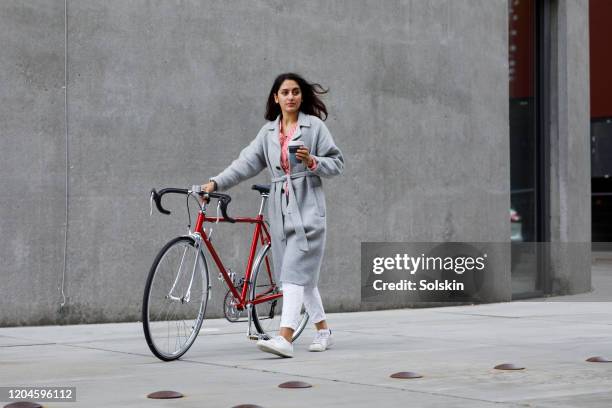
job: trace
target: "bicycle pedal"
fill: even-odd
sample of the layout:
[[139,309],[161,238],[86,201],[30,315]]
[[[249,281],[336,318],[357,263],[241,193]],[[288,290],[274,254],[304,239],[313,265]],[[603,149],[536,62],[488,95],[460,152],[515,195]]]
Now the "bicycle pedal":
[[248,335],[248,337],[249,340],[254,340],[256,341],[260,339],[260,336],[257,334],[252,334]]

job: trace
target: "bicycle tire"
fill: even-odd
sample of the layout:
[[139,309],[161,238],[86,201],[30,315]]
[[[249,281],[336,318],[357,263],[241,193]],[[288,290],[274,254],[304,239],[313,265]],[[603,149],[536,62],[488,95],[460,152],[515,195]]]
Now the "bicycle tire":
[[[275,293],[277,290],[273,270],[273,265],[271,251],[271,244],[266,244],[259,252],[252,270],[252,284],[250,288],[250,300],[253,301],[256,296],[268,293]],[[258,333],[263,336],[272,337],[277,336],[280,329],[280,321],[282,310],[282,297],[275,299],[278,302],[271,301],[253,305],[252,309],[252,316],[253,322]],[[292,340],[294,341],[300,336],[307,324],[309,317],[302,306],[300,322],[293,334]],[[265,265],[264,269],[261,265]]]
[[[159,252],[155,258],[148,275],[143,296],[142,319],[144,333],[148,345],[152,353],[161,360],[166,361],[176,360],[186,353],[193,344],[202,326],[210,293],[209,276],[206,260],[201,250],[196,247],[194,238],[187,236],[179,236],[168,242]],[[172,350],[170,336],[171,332],[178,337],[173,338],[175,346]],[[167,339],[167,348],[163,347],[163,337]],[[168,332],[162,336],[165,324]],[[180,263],[176,264],[180,257]],[[155,302],[161,302],[160,306]],[[187,318],[189,325],[185,323]],[[181,330],[185,335],[181,336]],[[184,336],[185,340],[181,341]]]

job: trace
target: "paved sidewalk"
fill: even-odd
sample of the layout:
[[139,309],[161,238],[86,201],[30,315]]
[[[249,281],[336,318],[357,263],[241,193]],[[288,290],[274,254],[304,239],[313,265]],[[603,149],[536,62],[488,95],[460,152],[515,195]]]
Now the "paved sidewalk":
[[[314,333],[310,328],[296,343],[295,359],[281,359],[261,352],[245,336],[245,323],[230,324],[223,320],[207,320],[198,339],[182,361],[163,363],[154,358],[147,348],[139,323],[10,328],[0,328],[0,385],[77,386],[77,403],[43,403],[47,407],[229,407],[249,403],[267,407],[494,407],[609,407],[612,403],[612,364],[584,362],[586,358],[599,355],[612,358],[612,303],[606,302],[518,302],[471,306],[333,314],[328,315],[338,344],[326,353],[309,353],[307,347]],[[177,400],[151,400],[146,398],[147,393],[167,389],[179,391],[187,397]],[[309,389],[279,389],[277,385],[288,380],[300,380],[313,384]],[[422,379],[405,380],[391,379],[389,375],[399,371],[415,371],[423,375]],[[508,362],[526,366],[525,371],[497,371],[493,366]]]

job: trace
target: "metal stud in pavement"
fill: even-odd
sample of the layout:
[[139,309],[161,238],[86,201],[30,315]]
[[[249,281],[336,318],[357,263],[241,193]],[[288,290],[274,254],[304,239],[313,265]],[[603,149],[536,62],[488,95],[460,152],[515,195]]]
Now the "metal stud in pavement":
[[264,408],[258,405],[248,404],[240,404],[242,405],[237,405],[231,408]]
[[503,363],[505,364],[500,364],[494,367],[494,369],[501,370],[522,370],[526,368],[524,367],[518,366],[512,363]]
[[610,360],[600,356],[594,356],[596,357],[591,357],[586,360],[588,362],[607,363],[608,363],[612,362],[612,360]]
[[14,402],[6,405],[2,408],[42,408],[42,405],[35,403],[27,401],[20,401],[18,402]]
[[402,379],[409,379],[422,378],[423,376],[415,372],[405,371],[401,372],[398,372],[390,375],[391,378]]
[[308,388],[312,387],[312,385],[308,383],[300,381],[290,381],[278,385],[279,388]]
[[147,395],[148,398],[153,399],[168,399],[181,398],[185,396],[182,393],[174,391],[158,391]]

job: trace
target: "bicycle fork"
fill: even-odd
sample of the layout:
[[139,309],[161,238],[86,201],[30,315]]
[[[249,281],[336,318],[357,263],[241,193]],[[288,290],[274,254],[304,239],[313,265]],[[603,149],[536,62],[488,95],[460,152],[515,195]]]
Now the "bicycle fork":
[[[187,302],[190,297],[190,293],[191,283],[193,279],[193,273],[195,270],[195,264],[192,272],[192,276],[190,284],[187,291],[186,295],[182,297],[173,296],[173,292],[182,274],[183,266],[185,262],[185,258],[188,248],[189,247],[185,247],[183,252],[176,276],[171,288],[167,296],[170,299],[174,301],[179,301],[184,304],[183,299],[187,298]],[[196,262],[197,260],[197,253],[196,255]]]
[[192,270],[189,284],[185,292],[184,296],[181,297],[175,296],[172,294],[180,277],[183,268],[184,260],[187,249],[185,247],[181,261],[178,272],[177,272],[175,280],[168,294],[169,298],[174,301],[179,301],[182,303],[189,303],[190,299],[191,289],[193,282],[194,277],[197,266],[198,258],[198,254],[196,251],[196,255]]
[[[179,301],[182,303],[189,303],[191,294],[191,290],[196,272],[199,259],[200,252],[201,236],[198,234],[189,234],[194,238],[195,242],[195,247],[196,251],[190,279],[189,284],[185,292],[184,296],[181,297],[175,296],[172,294],[178,282],[182,272],[188,247],[184,249],[178,271],[177,271],[175,279],[167,297],[174,301]],[[212,286],[210,282],[208,282],[208,292],[207,296],[210,297],[210,294]]]

